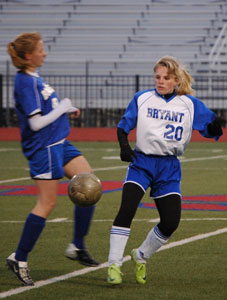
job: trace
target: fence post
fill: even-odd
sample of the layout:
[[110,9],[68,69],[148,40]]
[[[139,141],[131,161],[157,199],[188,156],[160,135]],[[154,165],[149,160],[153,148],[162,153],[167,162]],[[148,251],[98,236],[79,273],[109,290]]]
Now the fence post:
[[84,117],[85,121],[85,127],[88,127],[89,125],[89,63],[87,60],[85,63],[85,113]]
[[135,92],[138,92],[140,89],[140,78],[138,74],[136,75],[135,76]]
[[8,128],[11,124],[10,123],[10,102],[9,104],[10,100],[10,65],[8,59],[6,62],[6,102],[5,115],[6,125]]
[[4,75],[0,74],[0,126],[1,128],[4,124],[4,120],[3,109],[3,76]]

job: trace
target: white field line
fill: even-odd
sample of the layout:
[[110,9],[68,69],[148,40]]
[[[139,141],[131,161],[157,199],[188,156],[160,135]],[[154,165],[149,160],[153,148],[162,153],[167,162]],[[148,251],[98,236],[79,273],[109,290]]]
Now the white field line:
[[[127,167],[127,165],[122,165],[124,166],[120,165],[122,166],[107,167],[103,168],[95,168],[92,170],[96,172],[99,171],[103,171],[114,170],[123,169]],[[13,179],[2,180],[1,179],[0,184],[14,182],[18,181],[31,180],[31,177],[25,177],[21,178],[17,178]]]
[[[34,286],[25,287],[21,287],[4,292],[0,293],[0,299],[1,299],[27,291],[38,288],[65,280],[75,277],[77,277],[87,273],[99,270],[108,267],[108,262],[106,262],[94,268],[89,267],[79,270],[63,275],[55,277],[45,280],[37,281]],[[193,242],[214,236],[225,233],[227,233],[227,227],[225,227],[209,233],[201,234],[194,236],[178,241],[170,243],[161,247],[158,251],[161,251],[169,249],[175,247],[184,245]],[[124,257],[124,262],[128,261],[132,258],[129,255]]]
[[21,151],[21,148],[0,148],[0,152],[4,152],[15,151]]
[[[194,158],[184,159],[184,158],[180,160],[181,162],[182,163],[196,161],[212,160],[217,159],[227,159],[227,155],[218,155],[220,156],[202,157]],[[99,168],[95,168],[92,170],[96,172],[101,171],[105,171],[114,170],[123,169],[128,167],[128,165],[119,166],[109,167]],[[22,177],[24,178],[19,178],[3,180],[0,181],[0,184],[14,182],[28,180],[32,179],[29,177]]]
[[[224,149],[220,149],[219,148],[215,149],[187,149],[187,152],[211,152],[215,153],[216,152],[220,152],[224,151]],[[118,147],[116,148],[99,148],[98,151],[109,152],[119,152],[119,148]],[[21,151],[21,148],[0,148],[0,152],[17,151]],[[81,148],[80,149],[83,153],[84,151],[88,152],[91,152],[96,151],[97,153],[97,149],[91,148]]]
[[205,157],[191,158],[179,160],[182,162],[186,162],[199,161],[209,160],[218,159],[223,159],[227,158],[227,155],[218,155],[220,156],[215,156]]
[[29,177],[23,177],[21,178],[16,178],[12,179],[2,180],[1,179],[0,184],[14,182],[28,180],[32,179]]
[[[227,218],[182,218],[181,221],[227,221]],[[73,220],[69,220],[66,218],[54,218],[56,219],[52,219],[45,221],[48,223],[70,223],[74,222]],[[144,222],[153,223],[157,223],[159,222],[159,218],[154,218],[156,219],[134,219],[133,222]],[[21,221],[17,220],[2,220],[4,221],[0,221],[0,224],[12,224],[23,223],[26,221],[22,220]],[[97,220],[92,220],[92,222],[98,222],[96,223],[107,222],[113,222],[113,219],[95,219]]]

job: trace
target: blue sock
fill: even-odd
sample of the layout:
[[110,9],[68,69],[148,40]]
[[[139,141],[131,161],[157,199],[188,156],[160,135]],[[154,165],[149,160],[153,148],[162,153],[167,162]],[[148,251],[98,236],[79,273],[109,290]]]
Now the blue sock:
[[45,226],[45,223],[46,219],[42,217],[30,213],[27,218],[25,222],[24,227],[19,244],[18,245],[16,252],[16,260],[21,261],[27,261],[28,253],[32,250],[42,231]]
[[75,204],[74,213],[74,229],[73,244],[79,249],[85,249],[84,238],[87,234],[89,230],[90,225],[93,214],[94,213],[95,205],[88,207],[80,207],[76,205]]

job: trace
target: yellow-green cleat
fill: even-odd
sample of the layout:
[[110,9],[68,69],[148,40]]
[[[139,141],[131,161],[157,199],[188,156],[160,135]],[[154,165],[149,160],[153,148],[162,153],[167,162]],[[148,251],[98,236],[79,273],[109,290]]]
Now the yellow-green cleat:
[[135,269],[136,281],[140,284],[145,284],[146,282],[146,264],[144,263],[140,263],[136,261],[136,257],[135,259],[137,249],[133,249],[131,252],[131,260],[133,261],[135,265]]
[[122,282],[122,277],[123,273],[121,272],[120,267],[119,267],[114,264],[112,264],[108,269],[108,273],[107,282],[110,284],[114,285],[121,284]]

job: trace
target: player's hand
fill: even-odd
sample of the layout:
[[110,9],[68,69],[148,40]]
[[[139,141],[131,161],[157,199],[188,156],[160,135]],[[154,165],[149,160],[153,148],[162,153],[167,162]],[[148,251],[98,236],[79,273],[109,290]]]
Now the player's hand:
[[70,113],[70,118],[74,119],[79,117],[80,115],[80,109],[76,108],[78,110],[74,111],[72,112],[74,113]]
[[80,115],[80,109],[76,108],[78,109],[76,110],[74,115],[72,115],[76,118],[78,118]]
[[71,99],[67,98],[65,98],[60,102],[60,106],[61,105],[63,106],[66,113],[75,113],[79,110],[77,109],[79,108],[73,107]]
[[120,157],[122,161],[128,162],[132,162],[134,160],[132,159],[136,157],[136,156],[135,152],[132,150],[129,144],[124,144],[126,145],[121,146]]
[[220,117],[216,117],[213,121],[212,123],[208,124],[208,131],[211,136],[221,136],[223,134],[222,127],[224,127],[226,123],[226,120],[224,118]]

